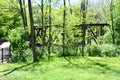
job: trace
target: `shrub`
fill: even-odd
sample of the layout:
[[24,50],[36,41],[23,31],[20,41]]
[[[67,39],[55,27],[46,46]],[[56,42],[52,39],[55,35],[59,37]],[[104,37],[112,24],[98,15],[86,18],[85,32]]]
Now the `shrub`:
[[43,47],[45,48],[42,47],[41,48],[37,48],[36,50],[37,56],[38,54],[38,59],[42,59],[47,58],[48,54],[47,47]]
[[86,49],[86,54],[87,52],[89,56],[103,56],[101,54],[101,50],[99,46],[95,44],[91,44],[93,45],[88,45]]
[[103,44],[99,45],[93,44],[92,45],[88,45],[86,49],[86,54],[87,52],[89,56],[97,56],[104,57],[102,56],[112,57],[116,57],[120,55],[120,47],[116,45],[110,44]]
[[13,54],[11,55],[13,55],[12,60],[14,61],[18,60],[19,61],[26,61],[26,56],[25,58],[26,54],[25,51],[27,50],[29,46],[27,42],[26,43],[26,39],[27,35],[26,36],[27,31],[22,28],[18,28],[10,30],[8,37],[7,35],[7,40],[11,42],[12,46],[12,50]]
[[6,37],[8,32],[8,30],[6,26],[2,27],[0,27],[0,38]]
[[57,55],[58,57],[69,56],[76,56],[75,49],[72,48],[74,47],[66,46],[65,47],[65,54],[63,54],[63,49],[62,45],[53,45],[51,49],[51,51],[52,53]]
[[71,47],[67,46],[66,48],[65,46],[65,51],[64,55],[61,47],[61,50],[58,54],[59,57],[68,56],[78,56],[78,55],[77,51],[75,47]]
[[98,43],[104,44],[108,43],[112,43],[112,40],[111,31],[107,31],[104,35],[97,38]]
[[103,45],[99,45],[101,46],[101,50],[104,55],[110,57],[114,57],[119,56],[120,51],[119,53],[120,48],[119,50],[118,46],[111,44],[105,44]]

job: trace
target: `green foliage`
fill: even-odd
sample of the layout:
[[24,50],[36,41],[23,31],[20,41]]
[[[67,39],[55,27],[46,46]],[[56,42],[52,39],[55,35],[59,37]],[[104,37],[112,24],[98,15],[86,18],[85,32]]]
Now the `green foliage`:
[[11,42],[12,46],[13,54],[13,59],[12,57],[13,61],[19,60],[17,61],[26,61],[26,54],[28,54],[24,52],[28,49],[29,46],[27,42],[26,43],[27,32],[28,31],[26,31],[22,28],[15,28],[17,29],[13,29],[9,31],[9,36],[8,34],[7,40]]
[[[72,46],[68,45],[67,48],[64,49],[66,49],[65,56],[78,56],[79,55],[77,51],[77,47],[74,45]],[[64,56],[63,53],[62,56]]]
[[89,56],[104,56],[102,55],[101,54],[101,50],[99,46],[94,43],[92,45],[88,45],[86,51],[86,53],[89,53]]
[[53,45],[51,49],[52,51],[52,53],[54,53],[58,56],[60,57],[62,54],[62,46],[58,45]]
[[47,47],[43,47],[45,48],[42,47],[40,48],[36,48],[36,51],[38,59],[44,59],[48,57],[48,54]]
[[22,22],[21,21],[21,17],[19,16],[21,16],[18,6],[17,2],[14,0],[0,0],[0,26],[6,26],[10,28],[20,27],[18,26],[20,26]]
[[4,27],[0,27],[0,38],[6,37],[8,33],[8,29],[5,25]]
[[86,50],[86,54],[87,52],[89,56],[96,56],[105,57],[103,56],[111,57],[115,57],[120,56],[120,46],[115,45],[111,44],[102,44],[98,45],[93,43],[93,44],[87,46]]
[[116,34],[116,44],[120,45],[120,16],[116,21],[116,26],[115,30]]
[[115,17],[114,15],[115,19],[114,17],[114,24],[115,34],[116,44],[119,45],[120,45],[120,14],[119,16],[120,12],[120,4],[119,6],[120,2],[119,0],[116,0],[116,2],[114,6],[115,7],[114,12]]
[[98,43],[104,44],[108,43],[107,44],[109,43],[110,45],[112,42],[112,32],[109,30],[107,30],[105,34],[103,36],[99,36],[98,39],[97,37]]
[[120,56],[120,51],[119,46],[118,46],[111,44],[102,44],[104,45],[100,45],[100,46],[103,56],[106,55],[104,56],[115,57]]

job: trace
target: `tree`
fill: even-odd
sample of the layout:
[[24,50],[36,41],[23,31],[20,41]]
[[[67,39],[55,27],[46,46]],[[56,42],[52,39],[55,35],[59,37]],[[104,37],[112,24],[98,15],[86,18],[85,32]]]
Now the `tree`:
[[5,26],[10,28],[11,29],[18,27],[21,25],[21,19],[20,10],[19,10],[17,1],[13,0],[0,0],[0,26]]
[[64,4],[64,5],[63,18],[63,34],[62,32],[63,37],[62,41],[63,47],[63,55],[65,58],[65,31],[66,19],[66,0],[63,0]]
[[116,0],[115,5],[114,4],[115,8],[114,10],[115,14],[114,12],[115,17],[114,21],[115,20],[114,24],[116,25],[114,26],[115,28],[114,27],[115,31],[114,30],[115,34],[115,39],[116,45],[120,45],[120,7],[119,3],[120,5],[120,0]]
[[72,14],[72,7],[70,3],[70,0],[68,0],[69,5],[70,9],[70,13]]
[[28,4],[29,12],[30,21],[31,31],[31,41],[33,54],[33,62],[39,61],[38,60],[35,47],[35,30],[33,18],[32,9],[31,0],[28,0]]
[[19,0],[20,9],[23,22],[24,29],[27,25],[27,21],[26,14],[25,4],[25,0]]
[[25,0],[23,0],[23,7],[24,13],[25,25],[27,28],[27,17],[25,5]]
[[113,13],[113,0],[111,0],[110,5],[110,9],[111,21],[112,32],[112,36],[113,44],[115,44],[115,36],[114,27],[114,23],[113,18],[114,20]]
[[48,48],[49,58],[50,60],[50,58],[51,48],[50,50],[51,46],[51,36],[52,38],[51,33],[51,0],[49,0],[49,43]]

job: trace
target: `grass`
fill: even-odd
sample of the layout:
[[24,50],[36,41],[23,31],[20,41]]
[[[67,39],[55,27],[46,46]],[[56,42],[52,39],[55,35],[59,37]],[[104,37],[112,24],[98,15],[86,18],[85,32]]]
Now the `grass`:
[[41,61],[37,63],[8,63],[10,64],[5,63],[0,65],[0,80],[120,80],[120,57],[109,58],[101,57],[87,57],[83,58],[79,57],[74,57],[70,59],[72,63],[70,63],[62,58],[54,58],[50,61]]

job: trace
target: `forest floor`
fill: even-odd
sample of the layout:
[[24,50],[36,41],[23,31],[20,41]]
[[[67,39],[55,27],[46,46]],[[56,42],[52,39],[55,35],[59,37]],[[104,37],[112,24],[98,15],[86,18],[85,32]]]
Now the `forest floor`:
[[115,57],[111,58],[105,57],[83,57],[85,58],[79,57],[72,57],[68,59],[70,59],[72,63],[70,63],[63,58],[59,58],[55,57],[56,58],[52,58],[51,61],[43,60],[39,62],[35,63],[5,63],[0,65],[0,80],[120,80],[120,57]]

